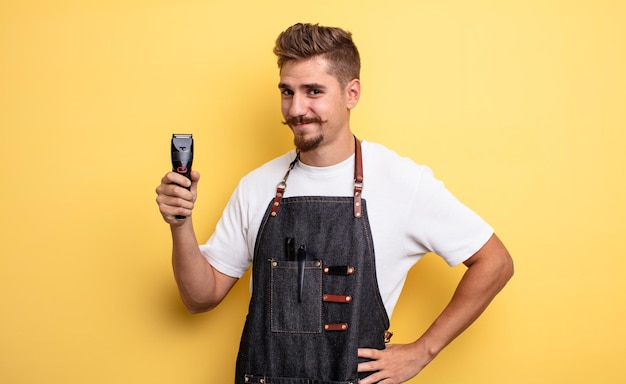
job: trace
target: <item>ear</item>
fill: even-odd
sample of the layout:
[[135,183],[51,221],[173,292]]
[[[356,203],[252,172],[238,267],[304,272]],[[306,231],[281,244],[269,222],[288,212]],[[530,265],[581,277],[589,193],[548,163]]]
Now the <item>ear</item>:
[[345,89],[347,96],[347,106],[349,110],[353,109],[358,103],[360,96],[361,90],[360,79],[352,79],[347,85]]

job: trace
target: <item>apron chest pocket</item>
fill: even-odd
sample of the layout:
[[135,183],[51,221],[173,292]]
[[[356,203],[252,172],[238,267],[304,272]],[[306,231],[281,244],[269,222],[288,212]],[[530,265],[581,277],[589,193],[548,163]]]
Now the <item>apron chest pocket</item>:
[[271,332],[301,333],[322,333],[322,262],[317,260],[303,261],[305,268],[301,269],[298,261],[283,261],[269,260],[271,272],[271,294],[270,298],[271,316]]

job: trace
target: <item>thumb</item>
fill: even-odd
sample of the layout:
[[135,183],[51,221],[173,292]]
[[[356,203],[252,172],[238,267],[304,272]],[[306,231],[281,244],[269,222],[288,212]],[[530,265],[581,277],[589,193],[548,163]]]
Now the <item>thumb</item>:
[[199,181],[200,177],[200,173],[196,171],[192,170],[190,173],[191,181],[192,182],[190,188],[191,192],[192,191],[195,195],[197,191],[197,185]]

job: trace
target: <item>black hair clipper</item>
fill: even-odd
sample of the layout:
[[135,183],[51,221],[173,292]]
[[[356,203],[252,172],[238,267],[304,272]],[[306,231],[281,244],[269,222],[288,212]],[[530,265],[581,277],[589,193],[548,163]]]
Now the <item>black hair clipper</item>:
[[[173,171],[183,175],[191,180],[191,176],[190,176],[193,159],[193,138],[192,134],[173,134],[171,144],[171,156]],[[186,218],[183,216],[176,216],[176,219],[181,220]],[[185,188],[189,190],[191,188]]]

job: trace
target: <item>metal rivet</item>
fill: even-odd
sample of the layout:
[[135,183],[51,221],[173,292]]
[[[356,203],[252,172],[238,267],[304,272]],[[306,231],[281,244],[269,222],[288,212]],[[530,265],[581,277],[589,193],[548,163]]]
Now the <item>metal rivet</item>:
[[352,274],[354,273],[354,269],[353,267],[349,267],[348,270],[348,274]]
[[329,268],[327,267],[325,268],[324,269],[324,273],[328,273],[329,272]]
[[346,296],[345,300],[348,302],[350,302],[352,298],[350,297],[352,296]]
[[361,204],[358,202],[355,203],[356,206],[360,206]]
[[275,212],[271,212],[271,216],[276,216],[277,213]]
[[274,202],[273,206],[274,205],[275,206],[279,206],[279,202]]
[[275,267],[279,264],[275,261],[273,261],[272,264],[273,267]]
[[325,325],[324,327],[326,331],[327,330],[329,329],[329,325]]
[[344,324],[341,326],[342,330],[346,330],[347,329],[347,325],[345,324]]
[[361,217],[361,213],[359,212],[357,212],[355,216],[357,217]]
[[316,261],[315,266],[318,267],[322,264],[321,263],[320,261]]

